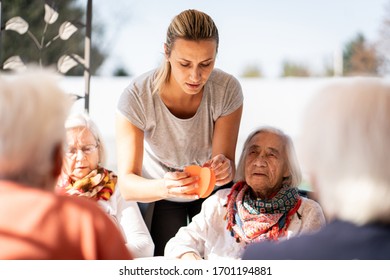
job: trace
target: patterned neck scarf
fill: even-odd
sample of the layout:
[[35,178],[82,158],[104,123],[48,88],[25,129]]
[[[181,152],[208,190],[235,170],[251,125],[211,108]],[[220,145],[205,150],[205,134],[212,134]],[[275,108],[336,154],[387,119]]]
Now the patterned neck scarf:
[[96,200],[108,200],[114,192],[117,180],[117,176],[111,171],[103,168],[99,167],[88,174],[88,175],[81,179],[73,182],[69,176],[62,176],[62,177],[57,184],[56,188],[56,192],[60,194],[72,196],[82,196]]
[[257,242],[265,240],[276,240],[287,235],[287,229],[293,215],[298,209],[301,203],[301,199],[296,188],[291,188],[287,186],[283,186],[281,190],[273,197],[267,200],[255,199],[252,197],[251,188],[244,182],[238,182],[232,188],[228,196],[228,200],[226,205],[227,211],[225,218],[227,221],[227,228],[239,243],[242,240],[247,243]]

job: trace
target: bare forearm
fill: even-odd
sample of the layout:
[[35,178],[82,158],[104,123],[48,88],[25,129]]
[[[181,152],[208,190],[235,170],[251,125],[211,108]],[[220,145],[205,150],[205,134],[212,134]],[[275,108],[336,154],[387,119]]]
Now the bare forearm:
[[169,198],[178,198],[192,200],[200,198],[197,194],[186,194],[191,192],[199,186],[196,183],[198,179],[197,177],[189,177],[186,173],[180,172],[169,172],[161,179],[147,179],[134,174],[126,174],[119,177],[119,186],[123,197],[127,200],[131,200],[139,202],[151,202]]
[[127,200],[131,200],[141,202],[151,202],[160,200],[166,198],[167,194],[164,194],[164,179],[147,179],[137,175],[133,174],[127,174],[119,177],[119,182],[118,182],[122,196]]

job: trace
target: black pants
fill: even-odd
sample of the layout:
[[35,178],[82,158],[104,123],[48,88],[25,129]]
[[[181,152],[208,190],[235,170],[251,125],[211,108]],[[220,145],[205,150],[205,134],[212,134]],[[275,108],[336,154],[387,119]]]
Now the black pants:
[[[199,199],[195,201],[184,203],[173,202],[165,200],[158,201],[151,203],[144,203],[138,202],[138,204],[145,222],[149,230],[155,245],[155,249],[154,256],[163,256],[166,243],[168,242],[170,238],[174,237],[180,227],[188,225],[194,216],[200,212],[202,203],[206,199]],[[216,190],[214,190],[212,194],[220,189],[229,188],[233,185],[233,181],[220,187]]]
[[192,219],[195,215],[199,213],[201,209],[201,205],[204,199],[199,199],[192,202],[187,202],[183,203],[164,200],[156,201],[154,205],[154,209],[153,214],[151,225],[151,235],[155,245],[154,256],[163,256],[166,243],[173,237],[182,226],[186,226]]

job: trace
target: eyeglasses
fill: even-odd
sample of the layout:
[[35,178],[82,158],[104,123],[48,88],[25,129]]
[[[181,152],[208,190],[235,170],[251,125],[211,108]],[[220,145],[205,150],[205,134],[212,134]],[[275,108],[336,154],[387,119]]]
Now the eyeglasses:
[[65,150],[65,154],[68,158],[73,159],[77,157],[78,151],[80,151],[85,155],[89,155],[91,154],[97,149],[98,145],[94,145],[90,144],[92,145],[86,145],[79,148],[74,147],[70,146]]

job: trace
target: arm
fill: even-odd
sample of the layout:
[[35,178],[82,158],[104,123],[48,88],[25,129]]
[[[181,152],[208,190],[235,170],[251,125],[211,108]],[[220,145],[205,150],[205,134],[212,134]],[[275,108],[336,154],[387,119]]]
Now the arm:
[[214,241],[210,239],[209,234],[209,227],[214,225],[210,224],[213,219],[212,215],[216,214],[216,209],[218,202],[215,196],[211,196],[203,202],[201,210],[196,216],[194,216],[190,224],[184,227],[181,227],[174,237],[167,242],[164,252],[164,256],[168,258],[191,259],[202,259],[204,256],[206,239],[211,245]]
[[148,257],[152,257],[154,252],[154,244],[147,227],[144,221],[138,206],[136,202],[132,201],[125,201],[121,196],[118,200],[118,211],[117,215],[118,221],[124,233],[126,241],[126,245],[133,254],[134,258]]
[[300,212],[302,221],[301,233],[307,233],[314,232],[318,230],[323,227],[326,223],[326,220],[321,207],[317,202],[311,199],[306,198],[302,198],[303,200],[302,204],[298,212]]
[[218,118],[215,124],[212,146],[212,159],[206,162],[204,166],[210,166],[214,170],[216,177],[216,185],[221,186],[228,183],[233,180],[235,173],[235,155],[238,136],[243,106],[241,106],[236,110],[228,115]]
[[183,193],[193,190],[196,186],[197,177],[190,177],[185,172],[169,172],[163,178],[153,179],[147,179],[142,177],[143,149],[144,134],[143,131],[131,123],[121,114],[117,112],[116,119],[116,140],[117,152],[118,174],[118,182],[122,196],[127,200],[134,200],[142,202],[150,202],[172,197],[177,197],[191,199],[197,199],[198,195],[187,195]]
[[[192,221],[188,226],[180,228],[177,234],[169,240],[165,247],[164,256],[168,258],[193,259],[201,258],[206,259],[210,259],[210,253],[221,257],[225,255],[225,249],[228,248],[235,247],[235,244],[230,244],[235,241],[226,230],[226,222],[224,218],[226,211],[225,207],[227,196],[230,190],[221,190],[210,196],[203,202],[200,213],[193,217]],[[226,234],[228,237],[226,240]]]

